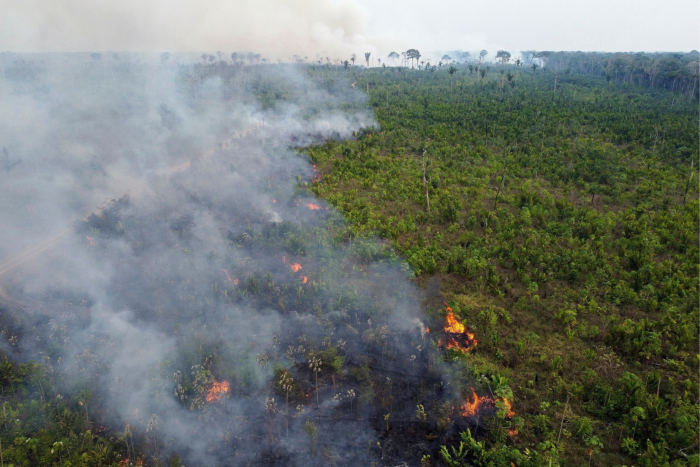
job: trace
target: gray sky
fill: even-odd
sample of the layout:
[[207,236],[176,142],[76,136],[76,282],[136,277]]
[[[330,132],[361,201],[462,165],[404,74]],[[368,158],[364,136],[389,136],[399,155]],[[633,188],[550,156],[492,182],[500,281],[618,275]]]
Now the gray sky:
[[424,49],[478,49],[484,47],[488,49],[527,50],[639,51],[687,51],[700,48],[700,2],[696,0],[576,0],[434,0],[430,2],[409,1],[402,4],[393,0],[357,0],[370,11],[368,29],[370,36],[401,39],[402,43],[418,42]]
[[417,48],[423,52],[450,50],[497,50],[672,51],[700,49],[700,3],[696,0],[590,0],[583,1],[525,0],[435,0],[428,2],[411,0],[234,0],[0,0],[0,51],[32,52],[113,50],[118,51],[257,51],[269,57],[286,60],[294,54],[312,57],[316,55],[347,58],[350,53],[374,52],[384,56],[389,52]]

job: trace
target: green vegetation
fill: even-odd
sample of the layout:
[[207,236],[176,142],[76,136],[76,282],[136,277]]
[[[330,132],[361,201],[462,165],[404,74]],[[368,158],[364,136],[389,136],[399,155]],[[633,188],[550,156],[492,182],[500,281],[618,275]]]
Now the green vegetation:
[[435,278],[453,311],[475,330],[479,346],[461,359],[465,374],[496,373],[507,378],[515,396],[513,408],[525,425],[508,441],[493,435],[478,443],[467,434],[459,446],[442,449],[442,459],[449,465],[527,465],[502,453],[505,445],[555,452],[568,465],[698,465],[698,192],[697,188],[698,134],[697,91],[690,96],[545,69],[535,73],[515,66],[485,67],[483,75],[471,66],[452,73],[448,70],[370,69],[357,78],[357,87],[368,90],[380,129],[367,128],[353,141],[333,141],[305,150],[324,175],[311,189],[340,210],[350,222],[346,236],[353,243],[375,235],[387,238],[410,264],[420,284]]
[[[82,391],[77,395],[64,397],[55,390],[56,376],[49,364],[41,365],[31,362],[27,364],[14,364],[6,358],[0,364],[0,381],[2,392],[2,409],[0,413],[0,459],[5,466],[100,466],[117,465],[122,458],[121,453],[133,462],[137,462],[137,455],[133,448],[134,441],[128,428],[122,433],[115,433],[109,438],[104,437],[104,427],[93,425],[89,408],[91,398],[89,391]],[[137,443],[146,440],[138,439]]]
[[[159,238],[164,224],[182,243],[159,244],[158,255],[168,255],[203,279],[173,288],[168,276],[154,270],[130,285],[149,305],[137,311],[144,323],[154,323],[177,343],[178,357],[149,368],[142,377],[162,388],[191,419],[192,440],[227,464],[234,455],[273,463],[297,455],[309,465],[342,465],[340,459],[420,462],[420,466],[698,466],[698,176],[698,103],[692,75],[677,92],[666,74],[657,87],[634,73],[608,74],[603,60],[590,56],[591,68],[534,69],[507,65],[369,69],[360,71],[354,66],[298,66],[331,94],[345,92],[351,83],[368,94],[380,128],[365,128],[351,141],[332,141],[300,150],[315,163],[319,174],[310,181],[299,180],[288,210],[299,209],[308,223],[245,220],[247,225],[216,252],[186,247],[193,221],[185,216],[171,226],[128,207],[128,198],[114,202],[80,226],[96,244],[84,247],[96,255],[106,254],[112,240],[147,259],[144,238]],[[188,448],[159,438],[158,415],[136,414],[117,426],[99,382],[110,371],[108,363],[68,339],[68,329],[88,329],[90,301],[58,296],[63,315],[42,328],[11,304],[0,307],[3,333],[11,347],[31,333],[46,356],[40,363],[0,362],[0,464],[16,466],[179,465]],[[254,92],[261,108],[273,111],[280,102],[302,100],[304,93],[271,77],[274,66],[246,67],[215,63],[182,69],[182,87],[198,110],[207,104],[196,88],[210,77],[221,78],[225,91],[217,100]],[[448,306],[479,342],[466,353],[438,344]],[[289,324],[279,336],[222,338],[211,328],[232,329],[241,317],[254,327],[276,315]],[[411,276],[425,298],[427,333],[412,324],[396,329],[396,309],[416,301],[415,291],[400,274]],[[293,202],[312,191],[340,211],[310,210]],[[226,398],[252,402],[250,412],[236,419],[224,410]],[[281,180],[267,180],[265,192],[281,204],[287,191]],[[234,208],[211,206],[209,214],[243,226]],[[494,405],[468,418],[459,404],[476,404],[477,394]],[[209,160],[235,172],[223,149]],[[371,431],[360,448],[349,440],[359,428]],[[61,367],[60,356],[79,352],[73,369]],[[304,115],[320,115],[329,108],[310,101]],[[680,70],[690,69],[684,57],[664,57]],[[297,451],[283,451],[282,438],[298,440]],[[218,437],[199,436],[217,423],[224,428]],[[347,105],[349,114],[367,105],[359,99]],[[103,355],[115,344],[98,339]],[[154,402],[154,412],[173,408]],[[127,309],[129,297],[114,300]],[[645,58],[621,56],[634,64]],[[417,49],[407,57],[417,62]]]

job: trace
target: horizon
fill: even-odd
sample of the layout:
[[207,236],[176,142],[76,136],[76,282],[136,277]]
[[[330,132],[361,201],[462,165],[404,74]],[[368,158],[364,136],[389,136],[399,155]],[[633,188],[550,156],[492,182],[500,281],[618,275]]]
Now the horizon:
[[276,60],[295,55],[348,56],[353,53],[414,49],[438,52],[450,50],[539,50],[584,51],[605,53],[620,52],[685,51],[700,50],[700,4],[685,0],[674,0],[661,8],[650,0],[636,1],[569,3],[565,7],[550,0],[539,0],[523,5],[513,0],[504,0],[488,5],[481,1],[468,4],[446,0],[435,2],[427,9],[405,3],[399,10],[390,1],[346,0],[316,0],[304,2],[278,0],[225,2],[221,0],[162,2],[158,1],[143,5],[131,0],[115,5],[105,1],[61,0],[49,4],[36,0],[19,3],[0,0],[0,6],[6,13],[0,21],[0,49],[17,53],[116,51],[136,53],[172,52],[185,53],[218,50],[252,50]]

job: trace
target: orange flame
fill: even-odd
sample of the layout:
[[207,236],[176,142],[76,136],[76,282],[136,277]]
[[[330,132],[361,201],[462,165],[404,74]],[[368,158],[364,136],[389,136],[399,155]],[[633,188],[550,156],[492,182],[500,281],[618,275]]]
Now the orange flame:
[[239,282],[238,279],[232,279],[227,269],[222,269],[223,272],[225,272],[227,279],[235,285],[238,285]]
[[[474,334],[466,331],[466,326],[460,322],[455,318],[453,310],[448,305],[447,309],[448,313],[446,320],[447,322],[443,330],[448,334],[446,341],[447,349],[454,349],[459,350],[465,353],[476,346],[478,342],[477,341]],[[439,345],[442,345],[442,341],[438,340]]]
[[[504,398],[502,399],[506,410],[508,410],[508,412],[507,417],[511,417],[511,418],[516,415],[512,409],[511,403],[509,402],[507,398]],[[517,430],[516,433],[517,435]]]
[[214,381],[213,385],[209,390],[206,395],[206,401],[211,403],[219,401],[229,390],[229,383],[225,381],[221,382]]
[[474,401],[473,402],[465,401],[462,407],[462,415],[466,417],[470,417],[478,415],[478,413],[484,405],[493,405],[493,400],[485,396],[479,397],[472,389],[472,393]]
[[306,205],[309,209],[313,210],[317,210],[322,209],[318,205],[310,203],[307,203]]
[[89,242],[91,246],[97,246],[97,243],[92,239],[88,236],[86,236],[86,238]]
[[[485,408],[493,409],[496,408],[496,404],[494,400],[487,396],[479,397],[472,388],[473,403],[468,399],[462,404],[461,411],[461,415],[465,417],[471,417],[478,416],[480,411]],[[500,399],[503,403],[505,409],[508,411],[506,417],[511,418],[516,415],[511,408],[511,403],[505,398]],[[511,429],[509,435],[513,436],[518,433],[516,429]]]
[[302,276],[302,280],[303,278],[302,283],[305,284],[306,284],[308,279],[307,276]]
[[295,263],[290,266],[293,272],[297,272],[302,269],[302,267],[299,263]]
[[455,319],[453,310],[449,307],[447,307],[448,314],[446,318],[448,323],[445,327],[445,331],[449,333],[460,334],[464,333],[466,329],[464,325]]
[[430,333],[430,331],[429,327],[425,327],[425,331],[426,333]]

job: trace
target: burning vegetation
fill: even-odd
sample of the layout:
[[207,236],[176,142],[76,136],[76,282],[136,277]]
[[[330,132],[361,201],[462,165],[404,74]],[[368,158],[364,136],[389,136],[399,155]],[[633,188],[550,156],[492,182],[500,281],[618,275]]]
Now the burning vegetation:
[[444,327],[445,335],[446,333],[444,344],[441,338],[439,341],[439,345],[443,345],[448,349],[452,349],[466,353],[476,347],[478,343],[473,332],[468,332],[466,326],[455,318],[453,309],[448,306],[447,309],[446,323]]
[[[181,456],[190,464],[222,465],[234,458],[242,464],[295,465],[395,463],[439,453],[440,446],[453,441],[465,429],[473,428],[479,437],[485,435],[483,419],[497,418],[504,427],[516,426],[506,380],[479,382],[466,378],[454,381],[444,369],[449,365],[463,365],[478,341],[448,306],[444,325],[416,326],[424,318],[421,302],[441,299],[417,288],[408,280],[404,265],[384,242],[358,234],[336,213],[298,196],[315,174],[288,151],[289,135],[253,134],[231,139],[228,132],[215,151],[201,147],[202,157],[172,164],[177,170],[162,170],[164,179],[128,202],[116,200],[86,220],[78,230],[101,248],[85,248],[90,271],[101,271],[107,261],[113,274],[103,283],[88,274],[72,283],[73,288],[56,294],[67,306],[54,316],[40,338],[43,355],[57,355],[71,364],[55,362],[57,371],[74,371],[75,384],[93,391],[83,394],[76,432],[85,433],[92,425],[90,417],[103,417],[102,424],[115,432],[126,418],[129,428],[116,435],[132,464],[142,450],[150,461]],[[186,120],[206,110],[206,98],[192,92],[192,115],[175,115],[176,104],[159,108],[166,136],[180,131]],[[267,85],[304,93],[271,72]],[[224,67],[231,80],[245,89],[248,82]],[[70,335],[72,329],[94,329],[90,336]],[[460,404],[455,395],[472,393],[456,411],[449,408]],[[464,357],[447,361],[448,350],[459,350]],[[288,182],[290,173],[302,173],[296,186]],[[273,114],[280,128],[291,122]],[[88,401],[105,410],[88,412]],[[363,122],[361,107],[351,121]],[[237,86],[226,86],[222,93],[234,93]],[[303,141],[317,141],[323,138],[308,135]],[[491,388],[494,396],[476,396]],[[185,96],[197,83],[182,88]],[[310,122],[307,135],[317,133]]]
[[206,394],[206,401],[210,403],[214,403],[219,401],[228,393],[229,389],[229,382],[225,381],[220,382],[214,381],[211,387]]

